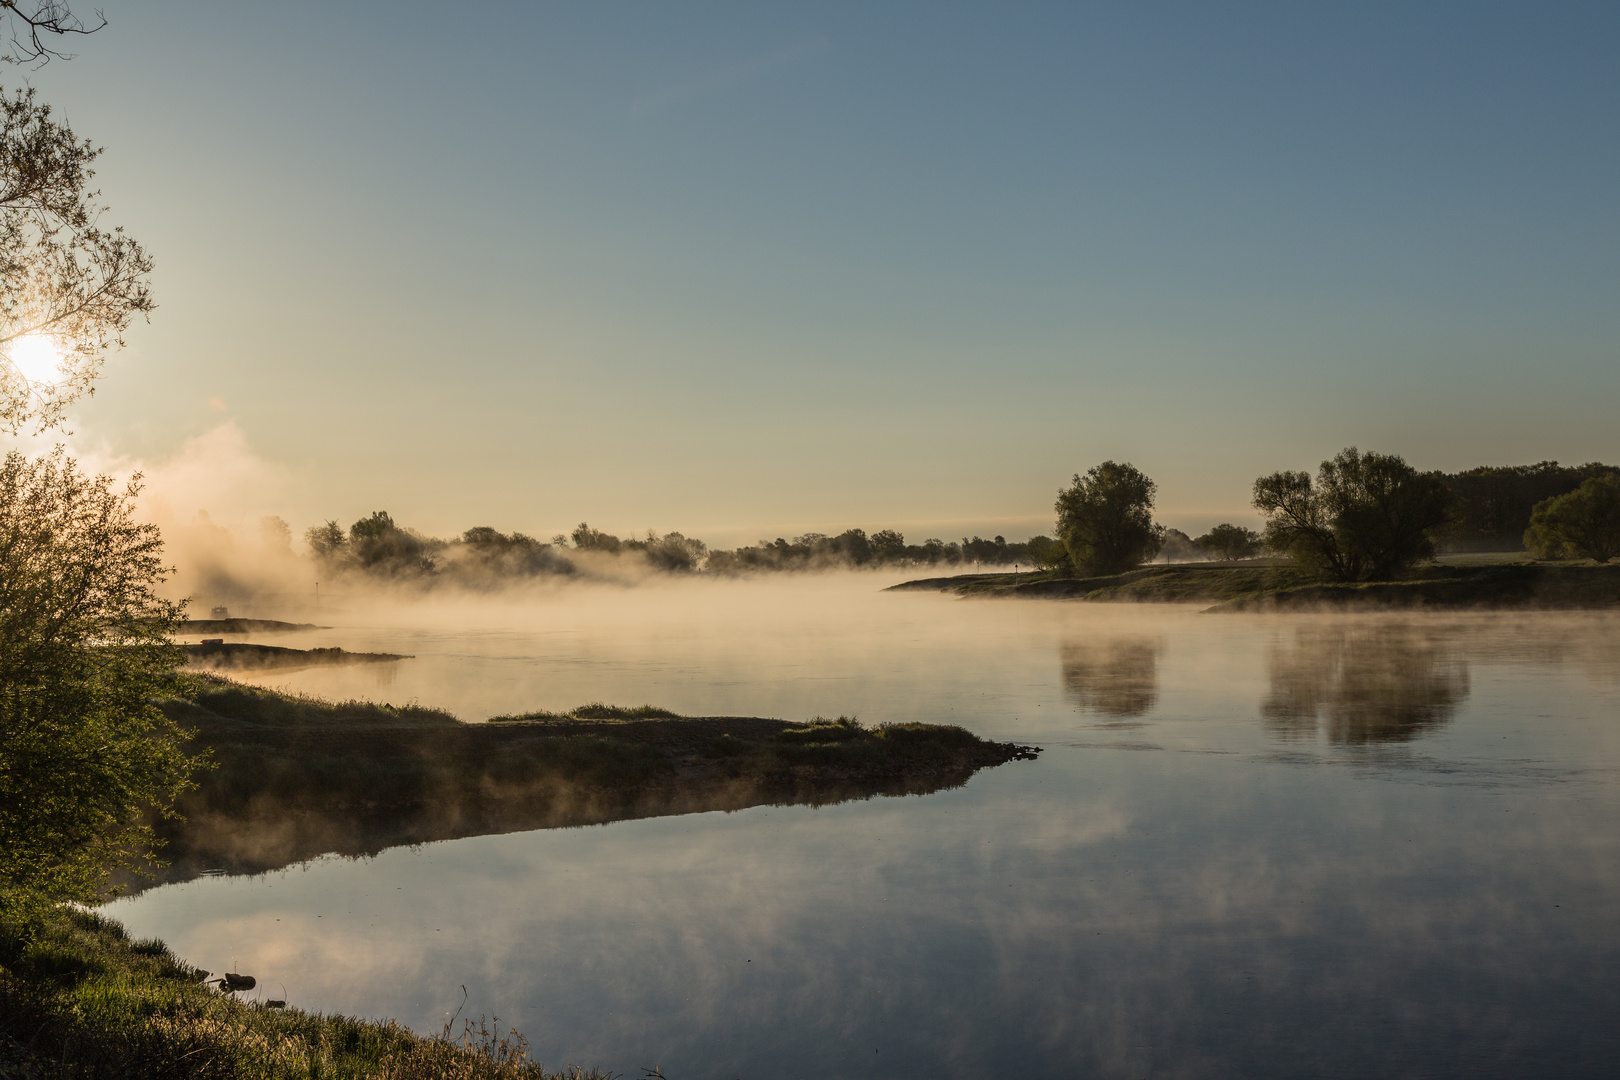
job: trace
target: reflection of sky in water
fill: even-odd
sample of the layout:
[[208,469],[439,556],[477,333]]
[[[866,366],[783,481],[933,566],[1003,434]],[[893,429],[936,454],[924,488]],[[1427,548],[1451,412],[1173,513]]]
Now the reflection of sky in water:
[[[958,791],[821,808],[758,809],[440,843],[356,863],[330,860],[254,879],[209,879],[157,890],[113,908],[138,935],[159,934],[205,968],[238,967],[305,1007],[386,1015],[432,1030],[469,987],[471,1005],[524,1029],[546,1062],[597,1064],[632,1075],[658,1064],[671,1076],[1298,1075],[1606,1075],[1620,1044],[1611,1019],[1620,1009],[1618,618],[1608,615],[1394,619],[1217,618],[1177,609],[951,601],[929,596],[868,596],[796,586],[805,603],[674,612],[582,611],[573,630],[541,622],[499,632],[373,630],[330,639],[349,648],[419,647],[384,694],[454,703],[464,715],[590,700],[655,701],[694,711],[943,719],[1048,746],[1041,760],[987,771]],[[296,673],[317,693],[365,694],[369,671]],[[434,695],[424,679],[470,667]]]

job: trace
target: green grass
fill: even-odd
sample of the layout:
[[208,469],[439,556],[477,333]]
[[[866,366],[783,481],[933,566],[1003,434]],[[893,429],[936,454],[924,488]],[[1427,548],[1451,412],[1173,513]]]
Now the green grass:
[[1620,604],[1620,565],[1530,563],[1521,561],[1438,563],[1417,568],[1400,580],[1384,582],[1324,583],[1284,563],[1265,561],[1151,566],[1107,577],[1074,578],[1055,573],[966,575],[906,582],[895,589],[946,591],[969,597],[1036,598],[1070,599],[1095,602],[1174,602],[1212,605],[1211,611],[1403,608],[1407,609],[1534,608],[1567,609],[1606,607]]
[[526,1042],[514,1033],[503,1034],[482,1021],[423,1038],[394,1023],[264,1006],[219,993],[202,982],[203,974],[172,955],[160,941],[131,941],[120,924],[92,913],[59,908],[26,932],[17,925],[0,923],[0,1077],[89,1080],[340,1080],[424,1080],[453,1077],[468,1080],[565,1077],[586,1080],[602,1074],[575,1070],[548,1072],[528,1059]]

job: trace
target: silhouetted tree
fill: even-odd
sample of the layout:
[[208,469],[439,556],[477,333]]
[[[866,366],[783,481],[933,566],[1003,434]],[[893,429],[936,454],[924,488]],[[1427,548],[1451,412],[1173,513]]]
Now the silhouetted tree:
[[348,540],[344,531],[335,520],[329,520],[323,524],[309,528],[305,534],[305,541],[316,558],[323,560],[331,560],[339,557],[346,548]]
[[95,25],[88,25],[72,13],[69,5],[58,0],[0,0],[0,18],[5,22],[6,48],[0,58],[7,62],[42,64],[52,58],[69,59],[68,54],[57,51],[61,39],[72,36],[85,36],[95,33],[107,25],[106,19],[97,11]]
[[1231,523],[1221,523],[1193,542],[1212,557],[1230,561],[1252,558],[1260,552],[1262,537],[1254,531]]
[[702,541],[687,538],[678,532],[670,532],[661,537],[649,531],[647,540],[638,544],[651,566],[658,569],[671,572],[689,572],[698,568],[707,553],[706,545]]
[[366,569],[396,573],[417,572],[432,572],[434,568],[430,550],[438,544],[396,525],[388,512],[378,511],[356,522],[349,530],[349,556]]
[[1525,538],[1525,546],[1542,558],[1584,557],[1604,564],[1620,553],[1620,476],[1606,475],[1587,480],[1573,492],[1544,501],[1534,508]]
[[843,562],[847,565],[859,567],[869,564],[873,558],[873,546],[863,529],[852,528],[832,539],[832,545]]
[[504,534],[491,527],[483,526],[466,530],[459,541],[445,546],[442,551],[446,564],[445,569],[459,583],[476,587],[495,588],[512,579],[542,575],[573,573],[573,564],[559,555],[553,546],[519,532]]
[[1266,519],[1265,544],[1272,549],[1289,555],[1304,567],[1339,580],[1386,579],[1435,554],[1438,533],[1450,522],[1454,500],[1438,473],[1419,473],[1397,455],[1363,454],[1353,446],[1321,464],[1315,484],[1304,472],[1279,472],[1255,480],[1254,505]]
[[870,539],[873,555],[877,561],[885,563],[898,561],[904,557],[905,543],[904,536],[896,530],[886,529],[872,534]]
[[1091,469],[1083,476],[1077,474],[1071,487],[1061,490],[1056,503],[1058,535],[1077,571],[1087,574],[1107,574],[1123,572],[1153,558],[1163,543],[1164,528],[1152,521],[1156,484],[1130,463],[1104,462]]
[[622,545],[620,539],[616,536],[593,529],[586,523],[582,523],[571,533],[575,547],[581,550],[598,551],[613,554],[618,553]]

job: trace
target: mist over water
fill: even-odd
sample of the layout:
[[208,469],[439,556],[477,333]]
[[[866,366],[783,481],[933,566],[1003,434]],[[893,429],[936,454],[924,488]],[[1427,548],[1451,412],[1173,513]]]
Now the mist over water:
[[633,1075],[658,1064],[669,1076],[1302,1075],[1602,1076],[1620,1044],[1606,1019],[1620,1009],[1620,618],[1613,613],[1392,616],[1214,616],[1189,607],[978,601],[879,590],[899,575],[843,574],[733,581],[687,578],[623,587],[570,583],[497,597],[350,598],[272,613],[333,627],[257,641],[414,654],[395,664],[259,672],[251,680],[315,694],[445,706],[465,719],[591,702],[656,703],[685,713],[937,721],[1046,747],[1042,758],[985,771],[958,790],[821,807],[769,807],[449,841],[357,860],[328,859],[252,878],[207,878],[157,889],[111,906],[136,935],[157,934],[204,968],[244,970],[300,1006],[391,1017],[430,1031],[461,1003],[523,1029],[547,1064],[586,1063]]

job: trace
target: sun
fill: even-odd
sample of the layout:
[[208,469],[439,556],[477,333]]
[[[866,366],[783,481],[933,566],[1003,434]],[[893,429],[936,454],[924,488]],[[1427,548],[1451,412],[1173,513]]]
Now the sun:
[[31,383],[53,383],[59,381],[64,374],[62,370],[63,352],[58,341],[50,335],[36,333],[24,335],[10,342],[5,346],[10,363]]

